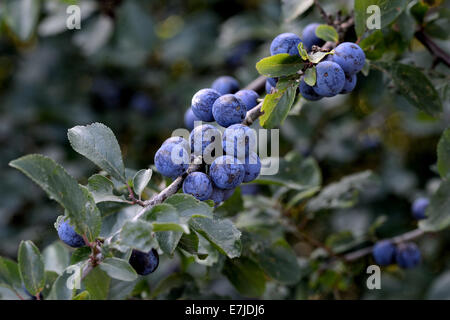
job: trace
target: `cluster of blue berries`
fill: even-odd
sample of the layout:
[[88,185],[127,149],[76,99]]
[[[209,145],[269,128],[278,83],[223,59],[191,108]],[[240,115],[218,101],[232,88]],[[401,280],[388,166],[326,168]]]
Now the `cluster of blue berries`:
[[[137,273],[141,275],[147,275],[155,271],[158,266],[159,262],[159,257],[158,253],[155,249],[151,249],[148,253],[133,249],[129,261],[130,265],[134,268]],[[82,236],[78,234],[70,224],[66,221],[61,221],[57,227],[58,236],[64,243],[71,247],[76,248],[87,246]]]
[[383,240],[376,243],[373,249],[372,253],[376,263],[381,266],[386,266],[391,264],[396,263],[402,268],[406,269],[415,267],[420,263],[421,259],[421,254],[419,249],[416,244],[411,242],[403,243],[396,245],[390,240]]
[[[412,243],[402,243],[396,246],[389,240],[383,240],[376,243],[373,249],[373,256],[377,264],[384,266],[396,262],[401,268],[411,268],[419,264],[421,257],[420,251],[416,244]],[[428,198],[420,197],[415,200],[412,205],[411,210],[413,217],[417,220],[426,219],[426,210],[430,203]]]
[[[182,188],[184,193],[192,195],[201,201],[212,200],[217,205],[226,200],[233,194],[234,189],[242,183],[250,182],[257,178],[261,169],[261,163],[256,151],[256,135],[254,131],[242,123],[248,111],[257,105],[259,96],[254,90],[239,90],[239,84],[237,80],[228,76],[222,76],[215,80],[210,88],[202,89],[193,96],[191,106],[185,114],[185,124],[191,131],[189,141],[181,137],[171,137],[165,141],[155,155],[154,163],[158,171],[165,176],[172,178],[180,177],[187,169],[192,155],[202,157],[205,163],[205,170],[191,173],[185,178]],[[218,127],[202,122],[214,122],[225,128],[223,135]],[[200,125],[194,128],[194,122]],[[215,150],[220,150],[219,154]]]
[[[340,44],[335,48],[334,53],[329,55],[316,65],[316,84],[313,86],[309,86],[302,77],[299,87],[301,95],[306,99],[312,101],[316,101],[326,97],[332,97],[341,94],[346,94],[352,92],[356,85],[357,79],[356,74],[364,68],[365,60],[365,56],[364,52],[357,44],[349,42],[345,42]],[[291,55],[299,55],[298,45],[302,42],[305,48],[308,52],[312,50],[314,46],[319,46],[323,45],[324,41],[317,37],[315,32],[319,24],[314,23],[308,25],[304,30],[302,36],[303,40],[295,34],[291,33],[284,33],[279,35],[272,41],[270,49],[271,56],[282,53],[287,53]],[[266,81],[266,89],[267,93],[271,93],[277,82],[277,78],[268,78]]]

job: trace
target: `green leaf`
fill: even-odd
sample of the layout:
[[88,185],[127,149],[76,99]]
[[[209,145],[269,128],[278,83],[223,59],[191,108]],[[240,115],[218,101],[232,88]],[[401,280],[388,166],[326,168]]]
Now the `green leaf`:
[[297,262],[297,258],[294,252],[285,240],[282,239],[268,246],[262,245],[254,245],[252,254],[251,256],[256,263],[272,278],[281,283],[288,284],[296,284],[300,279],[300,275],[301,275],[299,266]]
[[90,160],[113,177],[121,182],[126,183],[125,169],[119,144],[111,129],[100,123],[95,123],[85,126],[77,126],[68,130],[68,137],[72,147],[76,151]]
[[[162,203],[164,204],[157,205],[153,207],[148,211],[144,214],[143,219],[151,223],[154,231],[156,232],[167,231],[173,231],[189,233],[189,229],[186,222],[182,222],[176,208],[168,203]],[[182,220],[186,220],[185,218]]]
[[17,294],[17,290],[21,289],[22,281],[20,276],[19,267],[17,263],[11,260],[6,258],[0,257],[0,286],[4,286],[13,290]]
[[60,241],[55,241],[44,249],[42,254],[44,260],[45,270],[50,270],[55,272],[60,275],[61,275],[64,270],[69,266],[70,260],[69,250],[68,252],[67,246],[63,245]]
[[198,253],[199,245],[199,238],[195,232],[191,232],[190,234],[182,234],[182,235],[179,241],[178,246],[179,248],[184,250],[189,253],[194,254]]
[[41,1],[31,0],[6,0],[4,4],[5,5],[4,9],[5,11],[3,15],[5,22],[15,35],[22,41],[28,41],[34,33],[38,20],[39,16]]
[[20,274],[23,283],[26,288],[32,295],[36,295],[44,289],[45,281],[45,271],[44,262],[38,248],[34,244],[34,243],[28,240],[29,241],[22,241],[19,246],[18,255],[18,262]]
[[129,282],[125,281],[121,281],[113,279],[111,279],[110,284],[109,292],[108,296],[108,300],[123,300],[129,297],[131,294],[138,281],[139,280]]
[[190,227],[206,238],[216,248],[221,252],[225,254],[230,258],[240,257],[241,244],[240,240],[241,232],[235,227],[231,221],[226,219],[222,220],[200,217],[193,217],[190,221]]
[[298,50],[301,58],[304,60],[308,60],[308,53],[306,49],[305,50],[303,42],[300,42],[298,46]]
[[133,179],[133,188],[135,192],[138,196],[140,198],[142,193],[150,181],[152,176],[152,172],[151,168],[146,170],[144,169],[137,172]]
[[373,15],[373,13],[367,13],[367,8],[372,5],[376,5],[380,8],[381,18],[381,28],[384,28],[390,24],[402,13],[406,6],[408,0],[355,0],[354,3],[355,29],[358,37],[360,37],[365,33],[366,27],[367,19]]
[[233,195],[220,206],[215,210],[216,214],[222,217],[229,216],[233,216],[240,212],[244,211],[244,203],[242,197],[241,188],[237,187],[233,193]]
[[254,182],[262,184],[273,184],[287,187],[294,190],[303,191],[320,186],[322,179],[320,169],[314,158],[308,158],[304,159],[298,152],[292,152],[287,154],[284,158],[275,157],[268,160],[272,161],[278,161],[278,173],[274,175],[262,175]]
[[256,68],[260,74],[269,77],[277,77],[293,75],[303,68],[305,64],[300,56],[294,55],[290,55],[286,53],[283,53],[264,58],[256,64]]
[[312,68],[308,68],[305,73],[304,78],[305,83],[309,85],[310,86],[314,86],[316,83],[316,68],[314,65]]
[[373,64],[381,69],[392,77],[395,85],[399,92],[414,106],[428,114],[434,116],[438,116],[442,111],[442,104],[440,99],[438,93],[428,78],[423,74],[421,70],[411,65],[407,65],[394,62],[379,62]]
[[305,12],[314,4],[314,0],[304,0],[300,1],[296,0],[282,0],[282,11],[284,18],[285,22],[290,22],[292,21],[301,15]]
[[450,179],[450,128],[447,128],[442,135],[439,141],[437,149],[437,165],[439,173],[443,179]]
[[176,288],[183,287],[188,283],[193,282],[194,280],[191,275],[190,275],[186,273],[173,273],[166,278],[160,281],[157,286],[151,294],[150,298],[154,299],[156,297],[166,292],[168,292]]
[[337,32],[334,27],[324,24],[317,26],[315,33],[317,37],[325,41],[338,42],[339,40],[339,36]]
[[134,221],[129,221],[125,223],[120,234],[121,244],[137,249],[141,251],[147,252],[151,249],[156,245],[155,239],[153,238],[152,231],[152,225],[146,221],[140,220]]
[[71,223],[79,234],[85,234],[91,242],[96,239],[100,231],[101,223],[100,213],[92,197],[86,189],[78,184],[76,180],[72,177],[59,165],[51,159],[40,155],[28,155],[10,162],[10,166],[16,168],[22,172],[36,183],[48,194],[50,198],[56,201],[65,208],[66,213]]
[[313,53],[309,55],[308,56],[308,60],[313,63],[316,64],[323,60],[325,57],[326,56],[330,54],[334,54],[334,50],[327,52],[321,52],[321,51]]
[[91,193],[96,203],[109,202],[128,203],[128,201],[121,196],[117,196],[113,194],[114,185],[112,181],[105,177],[99,174],[95,174],[89,178],[87,188]]
[[82,291],[82,292],[78,294],[74,297],[73,298],[72,300],[90,300],[90,295],[88,291]]
[[[82,263],[72,265],[65,269],[61,275],[55,280],[52,286],[50,293],[46,299],[51,300],[71,300],[76,289],[76,286],[81,284],[77,281],[81,281],[81,267],[84,265]],[[74,287],[72,288],[69,287],[68,284]]]
[[386,51],[386,45],[385,45],[383,32],[380,30],[376,30],[361,41],[359,45],[365,53],[367,59],[376,60],[380,59]]
[[308,210],[315,212],[320,210],[338,208],[348,208],[353,206],[357,200],[359,192],[364,190],[369,187],[374,185],[375,181],[373,173],[370,171],[363,171],[363,172],[347,176],[338,181],[327,186],[314,198],[307,205]]
[[114,258],[107,258],[103,260],[99,266],[105,272],[112,278],[124,281],[133,281],[137,279],[138,275],[130,264],[125,260],[113,257]]
[[419,226],[422,230],[431,232],[438,231],[442,230],[450,226],[450,180],[443,180],[440,186],[433,196],[431,198],[429,206],[427,208],[426,213],[427,219],[419,221]]
[[238,259],[228,260],[226,261],[222,272],[228,279],[233,285],[242,295],[250,297],[259,297],[264,293],[265,289],[265,277],[264,272],[260,269],[256,263],[251,260],[247,258],[240,258]]
[[108,297],[108,295],[111,279],[104,271],[99,268],[94,268],[86,277],[83,281],[85,285],[86,289],[90,294],[92,300],[106,300]]
[[[190,233],[186,223],[182,223],[176,207],[167,203],[161,204],[153,207],[143,215],[143,219],[152,223],[152,227],[157,229],[160,232],[156,232],[156,237],[161,248],[166,254],[172,255],[176,248],[184,232]],[[186,222],[189,218],[185,218]]]
[[199,201],[194,197],[190,195],[184,194],[175,194],[166,199],[164,203],[172,205],[176,208],[178,213],[181,218],[185,218],[184,221],[186,221],[192,217],[212,217],[213,208],[204,202]]
[[261,110],[263,113],[260,119],[260,125],[266,129],[271,129],[278,126],[282,124],[287,116],[295,100],[296,92],[298,86],[294,85],[289,86],[283,89],[279,88],[280,84],[280,80],[277,86],[277,90],[271,94],[267,94],[264,99],[263,104]]

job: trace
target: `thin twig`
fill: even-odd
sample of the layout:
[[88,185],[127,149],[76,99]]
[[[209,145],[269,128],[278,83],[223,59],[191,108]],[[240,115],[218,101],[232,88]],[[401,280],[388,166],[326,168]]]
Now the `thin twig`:
[[[395,244],[398,244],[404,242],[413,240],[425,234],[424,230],[419,229],[415,229],[415,230],[410,231],[400,235],[394,237],[386,240],[389,240]],[[361,258],[371,253],[372,253],[373,247],[374,246],[370,246],[365,248],[354,251],[344,255],[344,260],[348,262],[351,262]]]
[[333,25],[333,20],[332,18],[330,14],[329,16],[320,4],[318,0],[314,0],[315,6],[319,9],[320,13],[324,19],[329,25]]
[[420,31],[415,32],[415,35],[416,39],[420,41],[431,54],[435,57],[437,62],[441,62],[450,67],[450,55],[448,54],[442,49],[425,33],[423,29],[418,30]]

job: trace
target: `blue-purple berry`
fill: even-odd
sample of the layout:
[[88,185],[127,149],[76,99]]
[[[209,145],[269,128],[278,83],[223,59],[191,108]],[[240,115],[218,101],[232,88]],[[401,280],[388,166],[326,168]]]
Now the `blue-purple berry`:
[[243,181],[245,183],[250,182],[254,180],[259,176],[261,169],[261,163],[258,155],[254,152],[250,152],[249,156],[246,157],[244,163],[245,175]]
[[270,46],[270,51],[271,55],[281,54],[282,53],[286,53],[292,55],[299,55],[298,46],[300,44],[301,40],[299,36],[293,33],[283,33],[275,37]]
[[218,124],[224,127],[228,127],[231,125],[242,122],[245,118],[246,114],[246,107],[243,101],[232,94],[226,94],[217,99],[214,104],[212,110],[214,118]]
[[333,57],[333,61],[340,65],[344,72],[348,74],[354,74],[362,70],[365,64],[365,55],[363,50],[357,44],[349,42],[345,42],[340,44],[335,48],[335,52]]
[[258,93],[257,93],[253,90],[241,90],[237,92],[236,91],[235,96],[241,99],[244,103],[247,111],[251,110],[253,108],[258,104],[257,100],[259,97]]
[[220,131],[215,127],[211,125],[207,124],[203,124],[193,129],[190,135],[190,141],[191,151],[196,155],[202,156],[209,155],[213,155],[214,150],[217,146],[219,150],[221,145],[220,143],[222,136]]
[[316,36],[316,31],[317,27],[321,24],[317,23],[311,23],[306,26],[303,31],[302,36],[302,40],[306,49],[309,51],[311,50],[313,45],[320,46],[321,46],[326,42]]
[[382,266],[386,266],[391,264],[394,263],[395,256],[396,252],[396,248],[395,246],[391,241],[387,240],[381,240],[374,245],[372,252],[375,261],[378,265]]
[[343,70],[337,63],[328,61],[323,61],[316,65],[316,72],[317,78],[315,86],[313,86],[313,90],[319,95],[327,97],[331,97],[336,95],[340,93],[344,87],[345,81],[345,75]]
[[275,78],[267,78],[266,80],[265,87],[266,93],[269,94],[271,93],[273,88],[275,88],[277,83],[277,79]]
[[184,117],[184,121],[185,125],[188,130],[192,130],[195,126],[195,122],[202,121],[193,113],[192,108],[189,108],[185,113]]
[[234,78],[230,76],[221,76],[214,81],[211,87],[222,95],[227,94],[233,94],[239,90],[239,82]]
[[75,230],[67,221],[62,221],[58,226],[57,230],[59,238],[66,244],[72,247],[76,248],[81,247],[86,245],[84,240],[82,236],[78,234]]
[[245,168],[242,162],[237,159],[230,156],[225,155],[215,159],[210,168],[209,174],[212,180],[217,187],[223,189],[231,189],[235,188],[242,183],[245,175]]
[[186,148],[188,145],[187,141],[182,138],[178,137],[172,137],[164,142],[156,153],[154,158],[154,162],[158,172],[167,177],[175,178],[183,174],[187,170],[190,161],[189,150]]
[[222,141],[222,147],[226,154],[240,159],[246,157],[250,151],[256,151],[257,147],[257,139],[255,130],[254,130],[247,126],[242,124],[235,124],[230,126],[224,131]]
[[209,89],[202,89],[195,94],[192,99],[191,107],[193,112],[195,116],[201,120],[207,122],[211,122],[215,120],[212,113],[212,108],[214,103],[221,95],[217,90],[207,88]]
[[323,98],[322,96],[317,94],[314,90],[313,87],[310,86],[302,79],[299,86],[300,92],[300,93],[302,96],[304,98],[311,101],[317,101]]
[[426,216],[426,210],[429,205],[430,202],[428,198],[423,197],[416,199],[413,203],[411,209],[413,215],[415,219],[419,220],[428,218]]
[[159,264],[159,255],[156,249],[151,249],[148,253],[133,249],[129,261],[130,264],[138,274],[144,276],[154,272],[157,268]]
[[411,243],[402,243],[397,246],[396,255],[396,262],[401,268],[406,269],[412,268],[416,266],[420,263],[421,259],[421,255],[420,251],[418,247],[415,243],[409,242]]
[[189,194],[202,201],[209,199],[213,191],[213,186],[209,176],[204,173],[200,172],[194,172],[189,174],[186,178],[183,183],[182,189],[185,194]]
[[344,86],[340,94],[347,94],[353,91],[356,85],[357,81],[357,75],[355,74],[345,74],[345,81]]

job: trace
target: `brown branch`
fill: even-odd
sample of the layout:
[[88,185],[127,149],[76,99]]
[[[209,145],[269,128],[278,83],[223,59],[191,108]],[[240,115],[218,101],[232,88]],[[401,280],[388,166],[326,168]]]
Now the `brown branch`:
[[450,58],[449,54],[442,49],[425,33],[423,29],[419,29],[415,34],[416,39],[420,41],[431,54],[435,57],[437,62],[441,62],[450,67]]
[[333,20],[332,16],[327,14],[326,12],[320,4],[318,0],[314,0],[314,2],[315,6],[319,9],[320,13],[323,18],[329,25],[333,25]]
[[[415,229],[415,230],[410,231],[392,238],[386,240],[389,240],[395,244],[398,244],[404,242],[413,240],[425,234],[424,230],[419,229]],[[344,255],[344,260],[348,262],[351,262],[361,258],[367,255],[372,253],[373,247],[374,246],[370,246],[365,248],[354,251]]]

